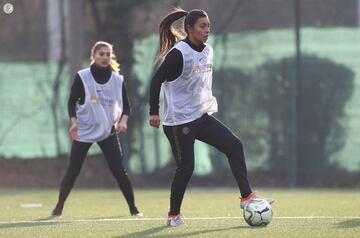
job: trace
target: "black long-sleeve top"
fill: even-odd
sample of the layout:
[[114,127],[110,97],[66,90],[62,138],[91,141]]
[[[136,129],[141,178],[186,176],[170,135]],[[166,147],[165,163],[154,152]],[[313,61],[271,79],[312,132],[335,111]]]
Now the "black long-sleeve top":
[[[82,105],[85,100],[85,89],[79,74],[76,74],[72,84],[69,98],[68,103],[68,111],[69,117],[76,117],[76,104]],[[107,83],[111,76],[112,72],[110,66],[105,68],[99,67],[94,64],[93,63],[90,67],[91,72],[96,82],[100,84],[104,84]],[[123,115],[130,115],[131,110],[126,88],[125,82],[123,82],[122,88],[123,110]]]
[[[164,60],[157,71],[154,75],[151,82],[150,89],[149,101],[150,105],[150,115],[159,115],[159,97],[162,83],[166,81],[172,81],[176,79],[181,75],[183,67],[183,60],[182,53],[178,49],[174,48],[169,51]],[[198,46],[192,44],[190,40],[187,38],[182,41],[187,43],[193,50],[200,52],[204,49],[206,45],[202,43]]]

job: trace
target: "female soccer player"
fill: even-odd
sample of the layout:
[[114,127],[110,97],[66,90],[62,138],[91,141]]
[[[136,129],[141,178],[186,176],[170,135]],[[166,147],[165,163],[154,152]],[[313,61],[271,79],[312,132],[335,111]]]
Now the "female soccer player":
[[[168,215],[167,225],[173,227],[185,225],[180,215],[180,209],[186,187],[194,169],[194,145],[195,139],[202,141],[215,147],[227,155],[230,167],[238,185],[241,194],[240,203],[241,208],[257,196],[252,190],[249,184],[242,143],[229,129],[211,115],[217,111],[217,100],[212,94],[213,54],[213,49],[205,43],[208,38],[210,30],[210,22],[206,11],[196,9],[188,12],[181,9],[176,9],[164,18],[160,24],[160,48],[157,59],[165,58],[152,79],[150,90],[150,117],[149,122],[151,126],[158,128],[160,124],[159,111],[159,96],[162,83],[164,84],[164,108],[163,129],[170,143],[177,166],[175,176],[171,185],[170,208]],[[181,40],[182,34],[172,26],[173,22],[185,16],[184,29],[187,35],[185,39]],[[268,202],[272,203],[273,199],[268,198]]]
[[143,216],[135,206],[134,199],[133,190],[126,171],[122,164],[122,154],[119,141],[116,133],[121,133],[126,131],[130,108],[124,81],[123,76],[119,74],[120,69],[115,56],[112,45],[103,41],[99,41],[94,44],[91,51],[91,66],[79,71],[73,82],[68,103],[68,110],[71,122],[69,132],[72,139],[73,139],[69,161],[69,165],[61,183],[58,201],[52,213],[53,216],[61,216],[65,201],[69,194],[80,171],[88,151],[92,144],[96,142],[100,147],[106,159],[110,169],[116,180],[128,204],[130,210],[130,214],[134,216]]

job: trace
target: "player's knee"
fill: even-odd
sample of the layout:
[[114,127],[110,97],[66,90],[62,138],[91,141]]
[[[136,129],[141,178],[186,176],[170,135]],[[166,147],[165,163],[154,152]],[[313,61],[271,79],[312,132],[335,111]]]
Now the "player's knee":
[[236,138],[235,143],[234,141],[235,145],[235,149],[236,148],[239,150],[243,151],[243,145],[240,139]]
[[226,154],[239,153],[239,152],[242,153],[243,151],[243,145],[240,139],[235,137],[228,143],[228,147],[226,153]]

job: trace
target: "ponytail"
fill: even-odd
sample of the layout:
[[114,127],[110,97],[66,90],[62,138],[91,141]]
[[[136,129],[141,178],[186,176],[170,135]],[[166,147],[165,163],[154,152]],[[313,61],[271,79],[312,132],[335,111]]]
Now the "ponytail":
[[[161,21],[159,29],[160,37],[160,48],[156,58],[157,61],[163,58],[167,53],[175,44],[186,36],[187,30],[187,26],[193,27],[198,19],[202,17],[207,17],[208,19],[208,14],[203,10],[198,9],[194,9],[188,12],[180,8],[175,8],[173,12],[170,13]],[[177,20],[178,20],[186,15],[183,26],[183,30],[179,30],[171,25]]]
[[180,8],[175,8],[173,12],[169,13],[168,15],[164,17],[160,24],[159,30],[160,36],[160,48],[158,53],[156,57],[156,60],[161,60],[172,47],[179,41],[185,37],[185,33],[182,31],[172,26],[173,23],[183,17],[187,15],[186,11]]

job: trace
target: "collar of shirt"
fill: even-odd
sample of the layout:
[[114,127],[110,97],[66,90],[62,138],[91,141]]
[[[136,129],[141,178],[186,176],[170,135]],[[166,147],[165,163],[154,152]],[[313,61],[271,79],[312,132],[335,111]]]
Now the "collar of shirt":
[[207,46],[203,43],[202,43],[198,46],[194,45],[189,39],[187,36],[183,41],[187,43],[193,50],[200,52],[202,52],[202,50]]
[[97,66],[94,64],[93,63],[90,67],[91,72],[96,82],[102,84],[106,83],[110,78],[112,72],[110,66],[109,66],[105,68]]

